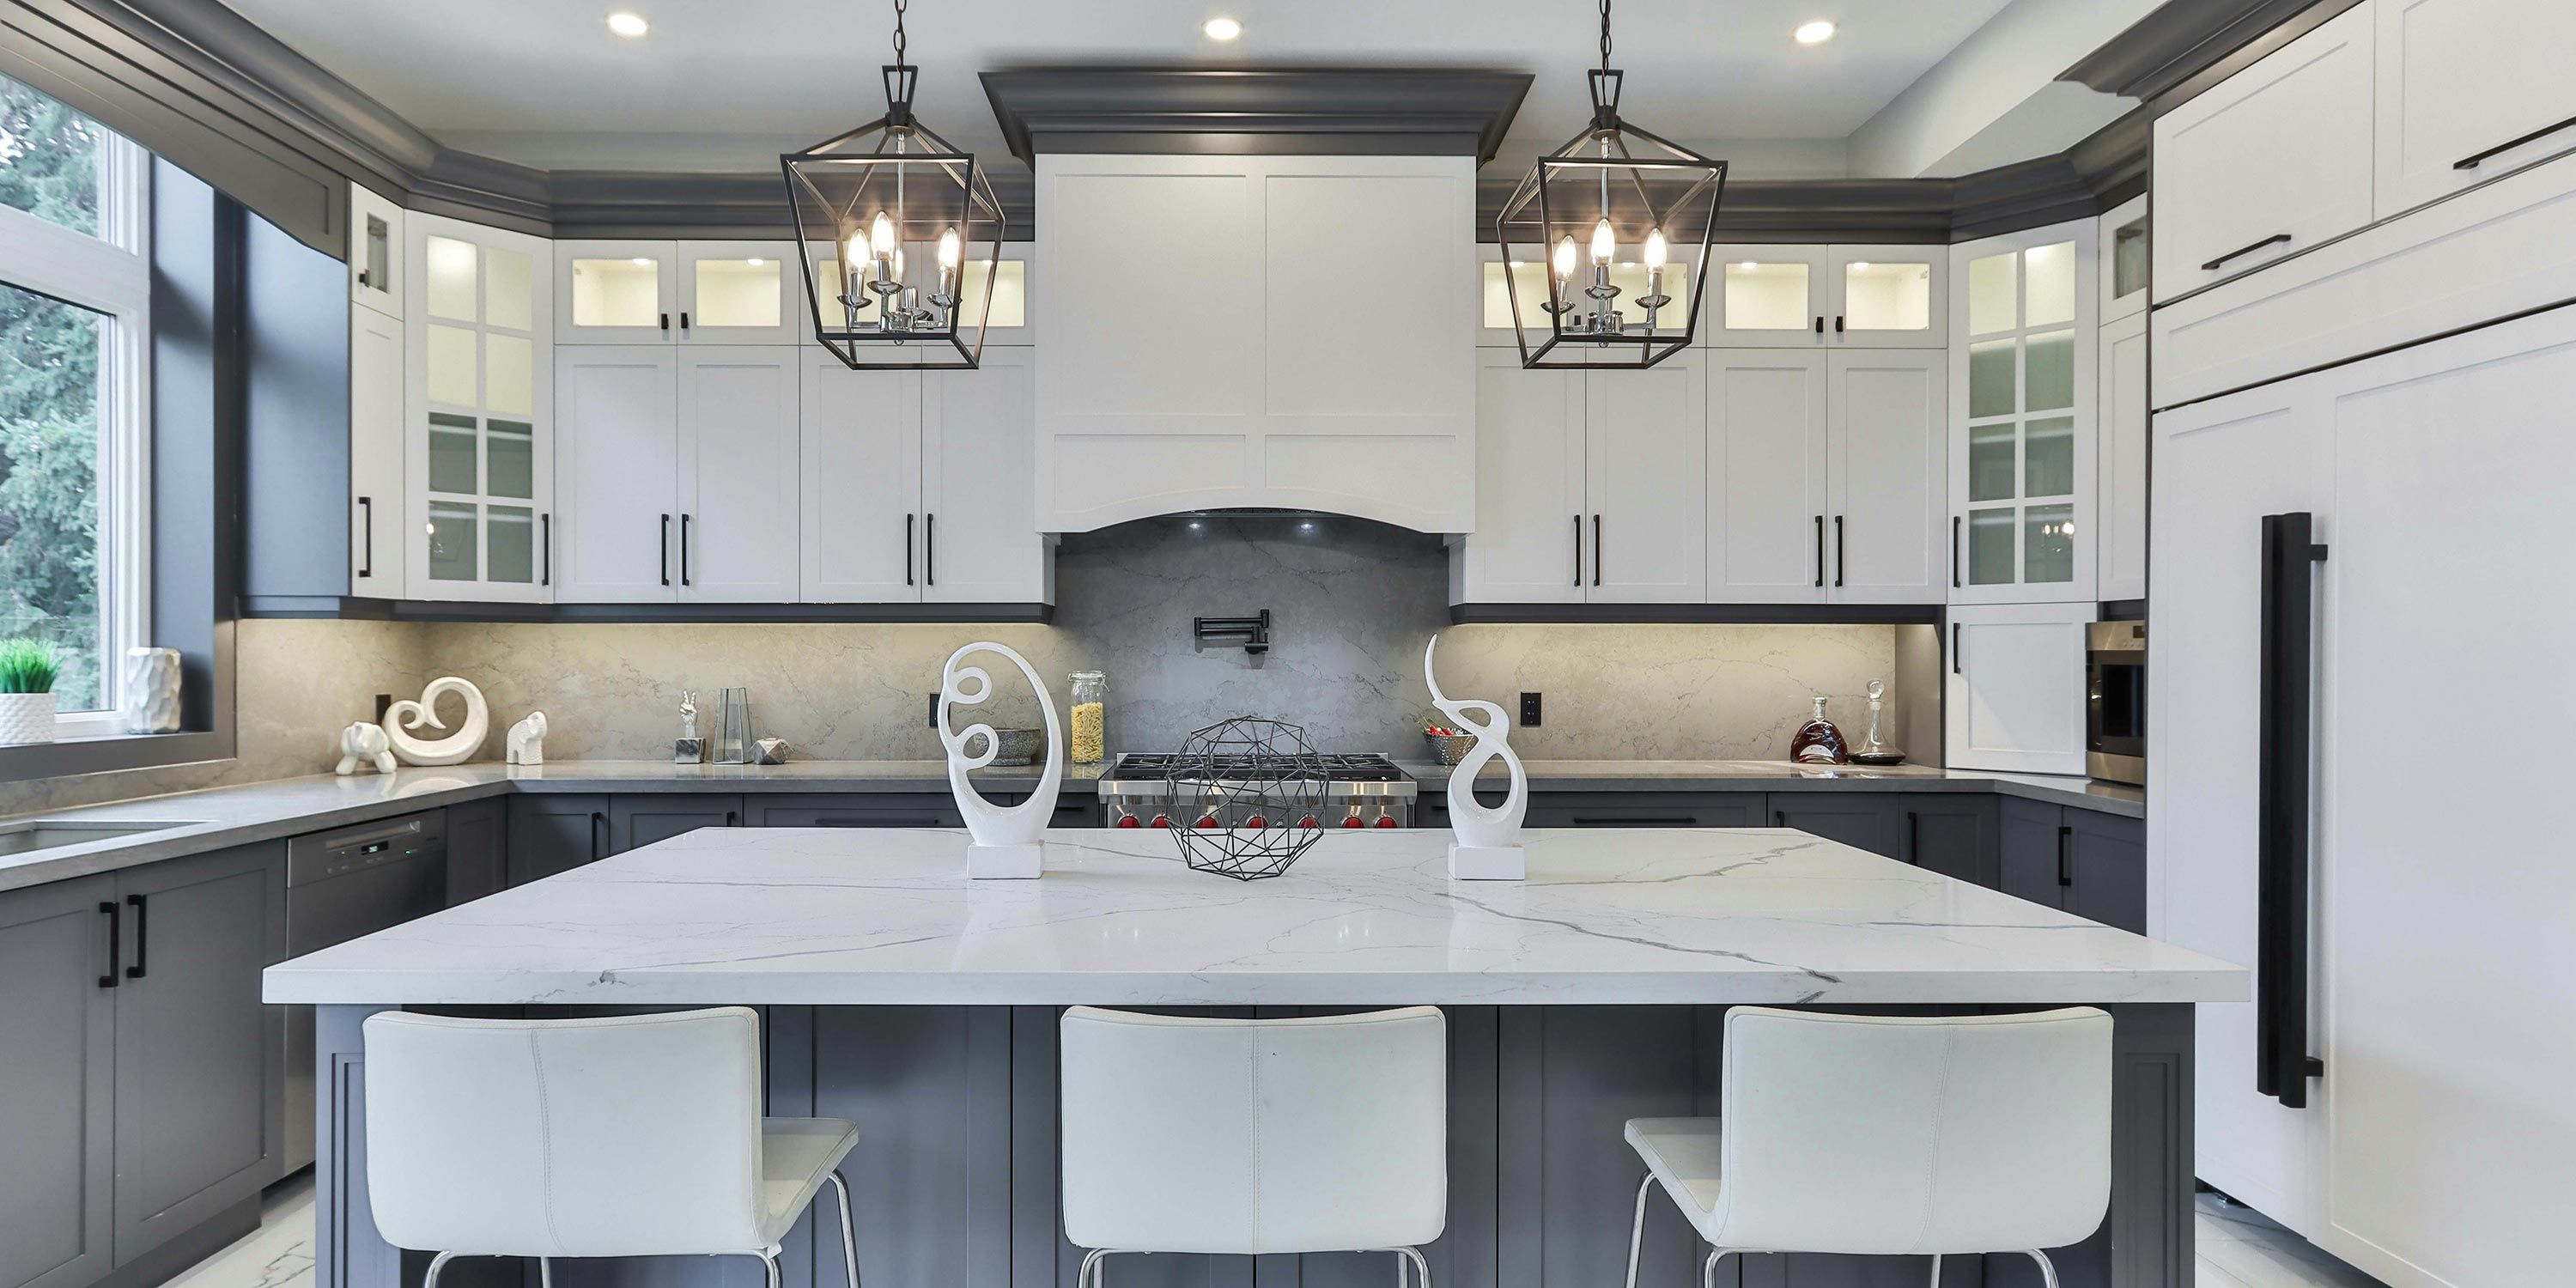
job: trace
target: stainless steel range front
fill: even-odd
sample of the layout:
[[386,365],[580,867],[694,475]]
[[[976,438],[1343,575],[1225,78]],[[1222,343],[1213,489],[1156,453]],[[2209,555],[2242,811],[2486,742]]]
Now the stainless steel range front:
[[[1169,776],[1185,759],[1169,753],[1125,753],[1097,780],[1105,827],[1255,827],[1284,825],[1278,820],[1227,817],[1218,792],[1193,784],[1176,785]],[[1418,785],[1386,756],[1374,753],[1322,755],[1324,782],[1321,805],[1313,812],[1284,824],[1320,828],[1411,828]],[[1217,770],[1223,775],[1229,761],[1220,757]]]

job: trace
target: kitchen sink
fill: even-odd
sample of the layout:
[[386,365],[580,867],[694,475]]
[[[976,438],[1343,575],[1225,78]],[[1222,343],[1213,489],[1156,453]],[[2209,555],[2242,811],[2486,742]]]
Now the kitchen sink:
[[44,850],[114,839],[192,825],[182,821],[161,822],[55,821],[33,820],[0,824],[0,859]]

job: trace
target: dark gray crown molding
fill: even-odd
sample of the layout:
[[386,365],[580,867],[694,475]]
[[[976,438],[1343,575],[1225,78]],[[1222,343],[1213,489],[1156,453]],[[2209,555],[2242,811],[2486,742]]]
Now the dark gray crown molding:
[[1462,69],[1378,68],[1206,68],[1051,66],[983,72],[981,79],[1011,153],[1032,165],[1037,152],[1335,153],[1473,155],[1480,164],[1492,159],[1534,77],[1527,73]]
[[[419,209],[550,237],[791,237],[777,175],[542,171],[448,148],[215,0],[0,0],[0,71],[63,99],[208,181],[309,246],[343,255],[350,181]],[[1944,242],[2093,214],[2143,189],[2151,119],[2359,0],[2172,0],[2065,75],[2101,90],[2147,97],[2146,105],[2061,154],[1956,179],[1730,181],[1715,235],[1728,240]],[[1437,152],[1491,158],[1531,82],[1525,73],[1474,70],[1043,68],[986,72],[985,85],[1015,156],[1060,149]],[[1016,237],[1034,227],[1029,176],[1005,165],[993,177]],[[1519,176],[1479,176],[1480,236]]]

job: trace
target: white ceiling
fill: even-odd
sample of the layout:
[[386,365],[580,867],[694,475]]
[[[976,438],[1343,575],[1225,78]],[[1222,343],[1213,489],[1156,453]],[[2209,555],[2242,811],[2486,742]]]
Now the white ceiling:
[[[225,0],[234,9],[448,145],[544,168],[746,171],[881,113],[878,65],[890,60],[891,4],[876,0]],[[1000,139],[976,73],[987,68],[1063,63],[1473,66],[1531,70],[1538,76],[1502,154],[1515,165],[1579,130],[1587,116],[1583,72],[1596,60],[1597,10],[1580,0],[914,0],[908,23],[923,120],[966,148],[998,152]],[[1735,155],[1741,174],[1844,174],[1843,141],[2008,4],[2010,0],[1627,0],[1616,7],[1614,64],[1628,70],[1626,112],[1643,127]],[[607,32],[603,16],[622,7],[649,19],[651,34],[631,41]],[[1246,34],[1229,46],[1205,40],[1198,26],[1219,12],[1241,18]],[[1816,16],[1835,19],[1841,33],[1821,46],[1797,46],[1790,31]],[[2025,4],[2094,4],[2100,0],[2020,0]]]

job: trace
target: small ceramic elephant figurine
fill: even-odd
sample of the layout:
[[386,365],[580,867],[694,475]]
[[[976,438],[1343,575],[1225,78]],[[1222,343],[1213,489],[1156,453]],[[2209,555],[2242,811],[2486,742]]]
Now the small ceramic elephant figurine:
[[526,765],[542,765],[544,761],[543,740],[548,730],[548,719],[542,711],[535,711],[511,727],[506,736],[505,762],[509,764]]
[[355,774],[363,763],[371,765],[378,773],[391,774],[397,770],[386,733],[379,724],[368,722],[355,722],[346,727],[340,735],[339,744],[342,755],[334,770],[336,775],[347,776]]

